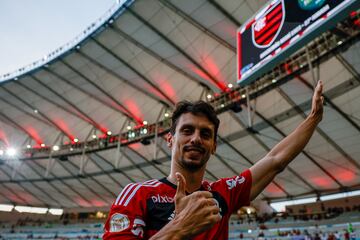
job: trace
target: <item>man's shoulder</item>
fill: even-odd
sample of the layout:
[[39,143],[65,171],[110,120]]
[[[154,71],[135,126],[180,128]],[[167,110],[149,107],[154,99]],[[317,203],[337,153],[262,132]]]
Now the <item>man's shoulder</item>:
[[249,169],[244,170],[241,174],[230,177],[225,178],[221,178],[214,182],[208,183],[206,184],[210,185],[211,188],[218,187],[224,187],[229,189],[230,190],[240,185],[244,184],[248,181],[249,182],[251,182],[251,173]]
[[132,200],[136,199],[136,201],[142,200],[145,200],[149,194],[153,192],[158,190],[158,189],[162,184],[163,183],[156,179],[154,179],[142,182],[130,183],[129,184],[125,186],[116,199],[114,203],[115,206],[123,206],[125,207],[129,205]]

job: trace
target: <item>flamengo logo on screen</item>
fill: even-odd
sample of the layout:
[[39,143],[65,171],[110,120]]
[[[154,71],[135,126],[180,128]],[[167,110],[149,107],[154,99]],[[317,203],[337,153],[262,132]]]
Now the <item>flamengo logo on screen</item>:
[[160,196],[158,193],[156,196],[152,196],[151,198],[154,203],[172,203],[174,202],[174,198],[166,196]]

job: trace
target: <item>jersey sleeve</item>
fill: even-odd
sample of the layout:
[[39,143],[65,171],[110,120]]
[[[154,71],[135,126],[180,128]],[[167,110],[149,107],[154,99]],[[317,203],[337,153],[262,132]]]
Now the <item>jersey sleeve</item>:
[[146,206],[146,202],[144,201],[146,193],[145,189],[142,184],[138,183],[133,183],[127,185],[118,196],[112,205],[106,223],[105,223],[103,239],[121,239],[128,240],[143,239],[144,235],[145,221]]
[[250,205],[250,194],[252,182],[252,178],[251,173],[249,169],[247,169],[239,175],[233,177],[221,179],[213,184],[219,185],[217,187],[221,192],[228,204],[230,213],[231,213],[237,210],[241,207]]

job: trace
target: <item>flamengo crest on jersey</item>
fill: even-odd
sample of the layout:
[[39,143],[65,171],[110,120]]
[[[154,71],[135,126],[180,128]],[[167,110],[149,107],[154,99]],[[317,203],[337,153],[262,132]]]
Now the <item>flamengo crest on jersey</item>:
[[162,183],[155,179],[154,180],[150,180],[143,183],[132,183],[127,185],[122,191],[117,198],[114,204],[115,205],[121,205],[126,207],[129,203],[131,199],[135,196],[136,192],[143,186],[148,187],[156,187]]

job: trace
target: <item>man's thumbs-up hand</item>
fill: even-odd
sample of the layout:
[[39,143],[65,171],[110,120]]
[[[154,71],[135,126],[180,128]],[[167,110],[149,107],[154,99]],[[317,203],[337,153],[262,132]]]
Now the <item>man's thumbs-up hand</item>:
[[185,207],[187,203],[186,200],[188,200],[184,197],[186,197],[186,181],[184,177],[181,173],[177,172],[176,174],[177,182],[177,190],[175,196],[175,214],[177,214]]

